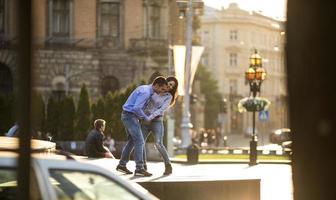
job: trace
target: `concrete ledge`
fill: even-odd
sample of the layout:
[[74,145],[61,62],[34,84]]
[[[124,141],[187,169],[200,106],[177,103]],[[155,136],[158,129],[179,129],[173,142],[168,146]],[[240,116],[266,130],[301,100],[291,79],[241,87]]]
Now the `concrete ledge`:
[[260,200],[260,179],[248,179],[246,180],[227,180],[205,181],[191,181],[165,182],[139,182],[140,186],[141,185],[153,194],[162,200],[182,199],[185,200],[216,200],[220,199],[231,200]]

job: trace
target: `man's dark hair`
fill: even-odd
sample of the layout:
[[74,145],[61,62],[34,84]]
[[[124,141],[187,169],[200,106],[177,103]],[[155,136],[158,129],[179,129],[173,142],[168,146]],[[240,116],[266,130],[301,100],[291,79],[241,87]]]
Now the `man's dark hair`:
[[96,119],[94,122],[94,128],[98,130],[105,125],[106,121],[102,119]]
[[159,86],[166,85],[167,85],[167,83],[166,79],[162,76],[157,76],[159,77],[156,77],[152,84],[154,85],[158,84]]

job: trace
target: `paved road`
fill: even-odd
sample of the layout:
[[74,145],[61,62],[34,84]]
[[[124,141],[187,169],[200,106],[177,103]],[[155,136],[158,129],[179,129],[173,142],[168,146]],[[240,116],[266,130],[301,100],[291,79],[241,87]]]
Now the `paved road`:
[[[110,170],[124,178],[135,182],[150,181],[158,182],[163,181],[184,181],[228,180],[259,179],[261,180],[261,192],[260,190],[261,200],[293,200],[293,188],[291,166],[287,164],[259,164],[250,168],[247,164],[206,164],[188,165],[177,163],[173,163],[173,174],[168,176],[161,176],[164,170],[163,163],[157,162],[152,162],[148,163],[148,170],[154,175],[151,177],[136,177],[132,175],[125,175],[115,170],[118,160],[106,159],[98,159],[90,161],[90,162]],[[133,171],[135,167],[133,161],[128,163],[128,168]]]

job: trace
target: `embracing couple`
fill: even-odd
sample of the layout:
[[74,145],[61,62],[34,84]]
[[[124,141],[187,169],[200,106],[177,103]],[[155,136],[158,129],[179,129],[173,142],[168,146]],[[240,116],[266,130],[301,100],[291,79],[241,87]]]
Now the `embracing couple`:
[[176,78],[171,76],[166,78],[159,76],[154,80],[152,84],[139,86],[132,92],[123,106],[121,117],[122,122],[126,130],[127,140],[126,144],[123,149],[119,163],[116,169],[127,174],[132,174],[132,172],[127,169],[126,165],[129,160],[131,152],[134,148],[134,160],[136,164],[134,175],[147,176],[153,175],[147,171],[145,146],[145,142],[151,131],[154,135],[156,147],[164,159],[165,167],[164,175],[168,175],[172,173],[172,168],[167,151],[163,143],[164,128],[163,123],[163,117],[164,111],[175,103],[177,95],[178,82]]

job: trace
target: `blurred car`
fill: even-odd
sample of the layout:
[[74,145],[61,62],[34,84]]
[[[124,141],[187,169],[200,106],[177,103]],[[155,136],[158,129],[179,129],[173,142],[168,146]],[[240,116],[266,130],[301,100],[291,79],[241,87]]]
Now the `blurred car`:
[[[35,200],[78,199],[90,200],[105,199],[113,199],[131,200],[135,199],[152,200],[157,198],[151,194],[145,189],[138,184],[121,178],[110,171],[98,166],[77,160],[69,160],[69,157],[52,153],[49,150],[41,153],[33,153],[31,160],[31,170],[30,199]],[[17,138],[11,138],[9,143],[7,137],[0,137],[0,200],[11,200],[16,198],[17,186],[17,153],[8,151],[14,147],[13,143],[17,142]],[[42,143],[47,144],[44,140]]]
[[282,128],[280,129],[274,130],[270,135],[270,142],[273,143],[280,145],[284,148],[288,148],[291,149],[292,139],[291,134],[291,130],[288,128]]

